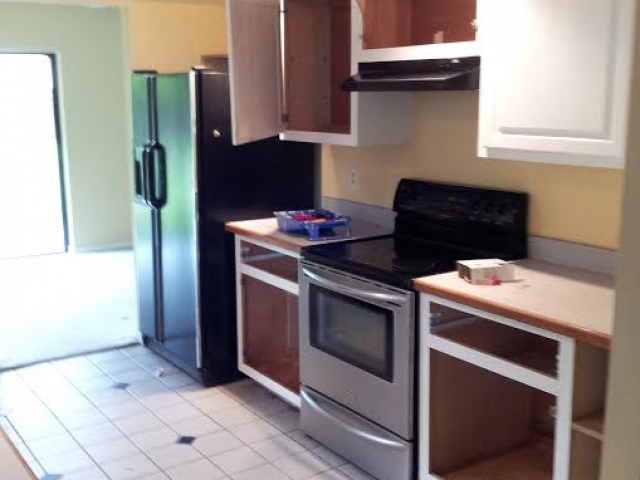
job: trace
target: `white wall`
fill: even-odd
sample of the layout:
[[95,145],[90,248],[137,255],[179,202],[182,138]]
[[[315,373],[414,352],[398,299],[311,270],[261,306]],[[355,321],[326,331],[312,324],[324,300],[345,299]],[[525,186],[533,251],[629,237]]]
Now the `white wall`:
[[57,55],[60,85],[61,118],[67,179],[67,189],[71,242],[79,249],[131,243],[131,217],[132,199],[130,153],[128,50],[125,46],[124,26],[120,9],[115,7],[100,8],[12,3],[0,3],[0,52],[32,52],[53,53]]

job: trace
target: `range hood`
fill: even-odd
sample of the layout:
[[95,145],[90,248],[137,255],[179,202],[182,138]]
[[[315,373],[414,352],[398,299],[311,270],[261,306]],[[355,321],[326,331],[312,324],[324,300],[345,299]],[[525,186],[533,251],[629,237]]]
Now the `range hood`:
[[480,57],[466,57],[462,58],[382,62],[359,63],[359,73],[342,82],[342,91],[413,91],[436,90],[477,90],[479,85]]

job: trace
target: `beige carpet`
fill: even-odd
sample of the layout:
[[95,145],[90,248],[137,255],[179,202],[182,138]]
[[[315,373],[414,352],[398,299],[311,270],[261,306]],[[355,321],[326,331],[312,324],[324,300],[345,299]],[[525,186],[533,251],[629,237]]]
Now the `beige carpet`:
[[131,250],[111,252],[51,255],[0,261],[0,370],[38,362],[127,345],[138,341],[138,326],[134,258]]

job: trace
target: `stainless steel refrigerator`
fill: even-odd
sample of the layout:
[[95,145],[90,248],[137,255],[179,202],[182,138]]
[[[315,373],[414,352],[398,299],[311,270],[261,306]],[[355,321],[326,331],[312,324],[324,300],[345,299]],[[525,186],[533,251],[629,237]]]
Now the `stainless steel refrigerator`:
[[273,210],[305,208],[314,206],[316,145],[280,141],[275,138],[235,147],[231,141],[231,116],[228,73],[224,62],[214,69],[200,69],[181,74],[134,73],[132,82],[135,156],[135,248],[139,301],[140,328],[146,345],[175,365],[206,384],[222,383],[238,378],[237,355],[233,239],[224,229],[224,222],[272,216]]

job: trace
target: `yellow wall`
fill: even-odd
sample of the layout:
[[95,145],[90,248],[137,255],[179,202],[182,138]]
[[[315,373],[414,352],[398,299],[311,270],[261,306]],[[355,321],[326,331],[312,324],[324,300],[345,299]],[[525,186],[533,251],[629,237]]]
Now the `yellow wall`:
[[121,15],[116,8],[92,9],[84,7],[7,3],[0,3],[0,51],[57,53],[60,87],[61,121],[63,140],[63,148],[67,182],[68,211],[70,215],[70,230],[72,245],[82,248],[131,242],[130,150],[129,141],[126,70]]
[[[413,141],[404,146],[361,148],[323,146],[322,175],[323,195],[347,199],[391,208],[397,182],[402,176],[526,191],[530,194],[530,234],[609,248],[617,248],[623,175],[622,171],[483,159],[476,157],[478,109],[478,92],[422,92],[415,96]],[[358,184],[352,188],[348,182],[349,171],[353,167],[358,169]]]
[[163,3],[135,1],[128,4],[129,30],[132,66],[136,69],[154,69],[163,72],[174,72],[187,71],[192,65],[200,64],[202,55],[225,54],[226,48],[224,5],[195,5],[176,3]]

